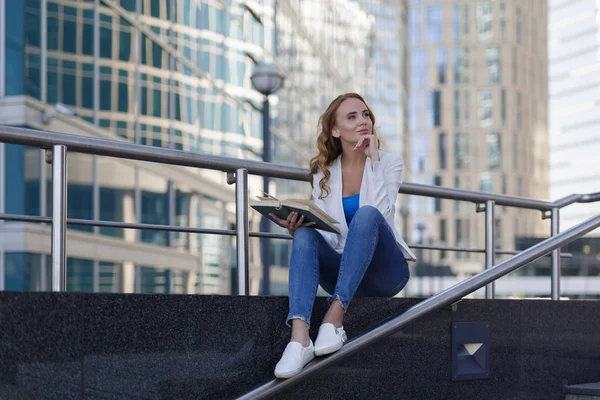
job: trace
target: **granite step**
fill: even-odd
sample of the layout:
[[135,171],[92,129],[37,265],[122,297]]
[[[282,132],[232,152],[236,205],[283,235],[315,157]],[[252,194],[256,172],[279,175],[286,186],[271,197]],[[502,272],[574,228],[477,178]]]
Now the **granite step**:
[[596,382],[592,383],[573,385],[565,386],[565,400],[600,400],[600,382]]

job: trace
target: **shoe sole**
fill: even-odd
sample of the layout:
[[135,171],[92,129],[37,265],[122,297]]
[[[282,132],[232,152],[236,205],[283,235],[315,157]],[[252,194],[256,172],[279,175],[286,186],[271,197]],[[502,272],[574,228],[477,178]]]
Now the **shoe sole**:
[[296,370],[290,372],[284,373],[279,373],[279,374],[275,372],[275,377],[278,378],[283,379],[287,379],[292,377],[300,373],[307,364],[314,359],[314,356],[305,362],[303,366]]
[[328,347],[320,349],[315,348],[315,356],[322,356],[327,355],[333,353],[337,351],[343,347],[343,342],[341,342]]

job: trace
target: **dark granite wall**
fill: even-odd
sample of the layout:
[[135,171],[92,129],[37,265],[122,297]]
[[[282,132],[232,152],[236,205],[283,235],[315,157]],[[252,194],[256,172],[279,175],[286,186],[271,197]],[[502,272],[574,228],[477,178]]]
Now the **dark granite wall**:
[[[271,379],[273,369],[289,337],[289,330],[283,323],[287,313],[287,298],[165,295],[123,295],[28,293],[0,292],[0,400],[15,399],[231,399]],[[396,399],[425,400],[440,399],[563,400],[563,385],[600,381],[600,301],[550,301],[466,300],[459,303],[456,311],[440,310],[299,385],[281,399]],[[488,320],[491,324],[491,378],[484,380],[451,382],[451,323]],[[416,299],[355,299],[344,323],[351,339],[417,303]],[[325,298],[319,298],[315,307],[312,330],[314,338],[326,306]]]

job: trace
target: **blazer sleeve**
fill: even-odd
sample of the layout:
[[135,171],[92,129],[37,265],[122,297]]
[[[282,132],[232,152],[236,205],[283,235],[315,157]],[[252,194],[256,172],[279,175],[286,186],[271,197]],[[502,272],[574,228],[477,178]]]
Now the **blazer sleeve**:
[[[326,203],[323,199],[318,199],[321,192],[319,185],[320,179],[322,178],[322,174],[317,174],[313,176],[313,180],[312,199],[315,205],[329,215],[331,215]],[[324,238],[329,245],[334,249],[336,248],[338,240],[336,233],[329,232],[316,229]]]
[[386,219],[394,218],[395,210],[395,205],[399,189],[402,182],[403,160],[401,156],[393,156],[389,158],[389,162],[381,160],[372,164],[373,177],[372,182],[372,186],[373,190],[370,194],[369,204],[377,208]]

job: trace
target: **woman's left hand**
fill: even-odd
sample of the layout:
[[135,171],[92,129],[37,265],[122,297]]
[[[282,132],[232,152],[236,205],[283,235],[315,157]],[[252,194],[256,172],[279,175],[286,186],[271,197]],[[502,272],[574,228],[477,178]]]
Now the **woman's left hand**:
[[359,138],[355,146],[354,150],[356,151],[358,150],[363,151],[366,156],[370,158],[374,162],[379,160],[379,153],[377,144],[378,144],[377,140],[377,136],[373,135],[364,135]]

